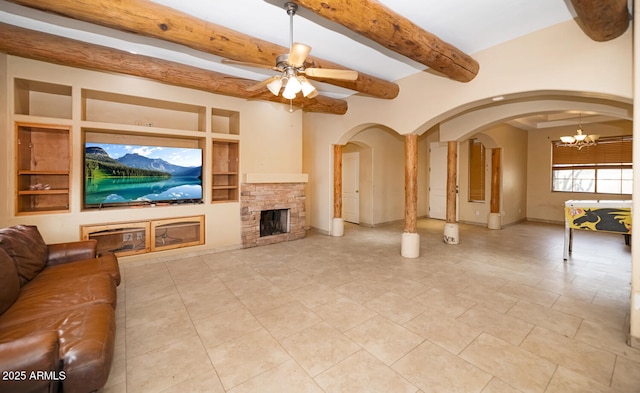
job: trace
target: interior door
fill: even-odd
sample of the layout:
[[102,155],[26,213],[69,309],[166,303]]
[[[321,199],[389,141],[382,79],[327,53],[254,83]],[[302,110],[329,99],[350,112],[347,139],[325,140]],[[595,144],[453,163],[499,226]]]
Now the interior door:
[[348,222],[359,223],[359,152],[350,152],[342,154],[342,205],[343,209],[342,214],[344,220]]
[[447,143],[435,142],[431,142],[429,152],[430,152],[429,165],[429,218],[446,220],[447,180],[447,156],[448,152]]

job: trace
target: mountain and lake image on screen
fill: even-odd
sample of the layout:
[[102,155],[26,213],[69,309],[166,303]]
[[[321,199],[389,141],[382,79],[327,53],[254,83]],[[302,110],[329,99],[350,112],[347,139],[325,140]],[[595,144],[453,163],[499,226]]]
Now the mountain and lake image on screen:
[[137,205],[160,203],[202,203],[202,150],[197,148],[180,148],[176,147],[97,143],[86,143],[84,161],[85,207],[104,207],[124,204]]

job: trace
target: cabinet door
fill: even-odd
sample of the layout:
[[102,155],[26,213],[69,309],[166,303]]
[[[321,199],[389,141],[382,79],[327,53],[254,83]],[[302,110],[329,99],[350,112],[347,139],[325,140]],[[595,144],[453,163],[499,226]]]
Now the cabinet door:
[[157,251],[191,246],[204,244],[204,216],[194,216],[190,217],[175,218],[163,220],[154,220],[151,224],[151,229],[153,240],[151,246],[151,251]]

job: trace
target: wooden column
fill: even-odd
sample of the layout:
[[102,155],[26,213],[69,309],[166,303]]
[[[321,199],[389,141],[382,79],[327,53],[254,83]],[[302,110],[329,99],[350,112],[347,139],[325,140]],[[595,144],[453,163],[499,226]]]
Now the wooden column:
[[334,145],[334,211],[334,218],[342,218],[342,145]]
[[457,223],[456,206],[457,182],[457,141],[449,141],[448,144],[447,167],[447,190],[446,213],[446,223]]
[[410,233],[417,233],[417,171],[418,151],[417,134],[410,134],[405,136],[405,227],[404,231]]
[[501,185],[500,181],[501,165],[501,148],[493,148],[492,151],[492,164],[491,168],[492,172],[491,177],[491,194],[490,209],[490,213],[500,214],[500,193]]

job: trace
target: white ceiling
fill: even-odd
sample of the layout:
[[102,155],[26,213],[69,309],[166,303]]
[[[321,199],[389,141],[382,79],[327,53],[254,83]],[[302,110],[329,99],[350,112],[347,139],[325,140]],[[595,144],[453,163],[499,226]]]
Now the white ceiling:
[[[476,52],[571,19],[576,16],[568,0],[377,0],[381,3],[436,36],[472,56]],[[244,78],[260,81],[275,74],[270,71],[222,64],[220,57],[159,40],[114,30],[31,9],[0,0],[0,22],[149,56],[169,60]],[[313,56],[388,80],[393,81],[424,70],[424,66],[391,51],[338,25],[300,8],[294,19],[294,41],[311,45]],[[153,1],[205,20],[285,47],[289,46],[289,17],[284,8],[285,0],[154,0]],[[334,86],[314,82],[322,94],[337,98],[347,97],[355,92]],[[538,116],[519,120],[512,124],[527,129],[540,128],[540,124],[551,121],[548,117],[542,118]]]

